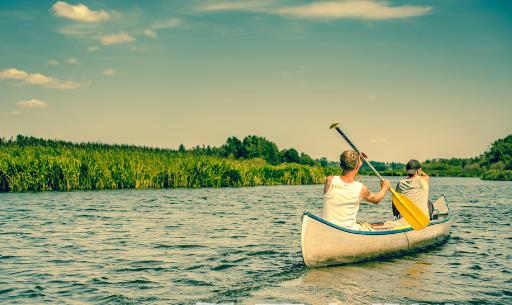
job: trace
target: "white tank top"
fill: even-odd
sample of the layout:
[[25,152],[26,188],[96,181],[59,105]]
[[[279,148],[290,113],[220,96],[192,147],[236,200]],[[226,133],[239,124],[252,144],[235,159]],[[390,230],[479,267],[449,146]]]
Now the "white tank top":
[[344,182],[339,176],[334,176],[331,181],[328,191],[324,195],[324,213],[323,218],[328,221],[342,227],[354,230],[358,230],[360,229],[356,222],[356,218],[360,202],[360,194],[363,184],[357,181],[349,183]]

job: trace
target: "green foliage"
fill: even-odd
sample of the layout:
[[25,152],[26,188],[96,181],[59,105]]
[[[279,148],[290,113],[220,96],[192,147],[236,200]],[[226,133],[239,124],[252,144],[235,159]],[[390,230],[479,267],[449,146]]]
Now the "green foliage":
[[[253,135],[250,135],[241,140],[236,137],[229,137],[224,145],[220,147],[195,147],[187,151],[197,155],[215,156],[240,160],[241,159],[245,160],[257,158],[260,158],[272,165],[276,165],[284,163],[294,163],[312,166],[333,166],[324,157],[325,161],[320,160],[314,160],[308,155],[304,153],[300,153],[294,148],[279,150],[276,144],[266,138]],[[184,147],[180,147],[179,151],[184,151]]]
[[245,158],[252,158],[261,157],[269,163],[275,165],[281,163],[280,158],[279,151],[276,144],[270,141],[265,138],[252,135],[243,139],[242,146],[246,153]]
[[[432,176],[459,177],[480,177],[487,180],[512,180],[512,134],[502,139],[493,142],[488,151],[478,157],[470,158],[440,158],[424,161],[422,165],[423,170]],[[405,164],[393,162],[389,163],[369,161],[382,175],[391,176],[400,176],[405,175]],[[373,173],[365,163],[361,168],[360,173],[364,175],[373,175]]]
[[512,170],[512,134],[506,137],[498,140],[493,143],[488,151],[483,154],[482,159],[482,163],[484,167],[492,167],[493,164],[499,163],[500,165],[498,169],[508,170]]
[[[405,165],[406,164],[393,162],[389,163],[373,161],[369,161],[372,165],[381,175],[390,176],[400,176],[404,175],[405,171]],[[367,175],[374,175],[373,171],[370,169],[366,163],[363,163],[360,170],[360,174]]]
[[287,163],[300,163],[301,161],[301,159],[296,149],[291,148],[282,151],[282,160]]
[[426,172],[433,176],[481,177],[486,180],[512,180],[512,134],[493,143],[487,151],[478,157],[470,158],[465,158],[437,159],[427,160],[423,163],[423,167]]
[[488,170],[483,173],[481,178],[484,180],[495,180],[508,181],[512,181],[512,170]]
[[[188,151],[181,147],[178,151],[165,149],[120,145],[107,145],[95,143],[74,144],[69,142],[46,140],[29,137],[18,136],[15,140],[0,140],[0,191],[90,190],[105,189],[144,188],[201,187],[255,186],[259,185],[302,184],[322,183],[326,175],[337,174],[337,169],[328,167],[308,166],[293,163],[276,165],[269,164],[265,159],[237,160],[215,156],[215,148],[196,148]],[[228,142],[239,150],[230,150],[230,154],[241,156],[240,151],[257,151],[261,146],[253,144],[249,150],[241,149],[238,142],[232,138]]]

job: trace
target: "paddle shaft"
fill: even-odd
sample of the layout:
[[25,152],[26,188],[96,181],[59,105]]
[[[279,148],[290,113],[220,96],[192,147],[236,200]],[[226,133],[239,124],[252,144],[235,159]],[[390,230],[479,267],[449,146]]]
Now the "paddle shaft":
[[357,148],[351,141],[338,126],[335,126],[335,128],[342,137],[344,138],[354,151],[355,151],[362,156],[359,156],[364,160],[369,167],[376,175],[381,181],[384,181],[383,177],[382,177],[369,161],[363,156],[361,155],[359,150]]

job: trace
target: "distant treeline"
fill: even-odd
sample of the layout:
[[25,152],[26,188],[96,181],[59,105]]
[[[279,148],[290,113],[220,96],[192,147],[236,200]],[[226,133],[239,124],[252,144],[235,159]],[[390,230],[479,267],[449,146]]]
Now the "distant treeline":
[[[489,149],[478,157],[470,158],[456,158],[444,159],[440,158],[424,161],[421,166],[429,175],[434,176],[467,177],[480,177],[485,180],[512,180],[512,134],[492,143]],[[404,175],[405,168],[405,164],[397,163],[372,162],[372,165],[383,175],[396,176]],[[364,166],[361,171],[364,174],[373,174],[368,167]]]
[[182,143],[177,150],[182,153],[188,152],[197,155],[202,155],[242,160],[260,158],[272,165],[276,165],[284,163],[294,163],[304,165],[325,167],[333,164],[324,157],[315,160],[305,153],[300,153],[294,148],[279,150],[276,144],[266,138],[254,135],[250,135],[241,140],[236,137],[229,137],[224,145],[219,147],[203,146],[196,146],[187,150]]
[[134,188],[210,187],[247,186],[291,184],[309,184],[322,183],[326,175],[338,174],[338,169],[334,167],[322,166],[322,160],[313,160],[305,154],[300,154],[294,149],[290,149],[279,151],[273,143],[261,137],[250,136],[241,141],[231,138],[220,148],[197,147],[187,150],[183,145],[177,150],[125,145],[110,145],[95,143],[75,143],[22,136],[18,136],[14,139],[0,139],[0,191],[85,190]]

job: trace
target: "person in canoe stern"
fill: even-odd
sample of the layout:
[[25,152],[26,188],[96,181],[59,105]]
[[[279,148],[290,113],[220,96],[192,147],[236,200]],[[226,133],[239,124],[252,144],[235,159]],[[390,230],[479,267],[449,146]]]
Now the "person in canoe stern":
[[[406,165],[406,173],[408,177],[399,181],[396,188],[396,191],[404,195],[417,205],[427,216],[431,217],[433,209],[432,203],[428,201],[429,195],[429,176],[422,170],[420,162],[412,158]],[[396,219],[401,219],[400,213],[399,213],[393,205],[393,213]]]
[[[371,192],[366,185],[354,180],[362,164],[362,160],[359,154],[352,150],[346,150],[340,156],[340,167],[342,171],[342,176],[327,176],[324,188],[324,219],[337,225],[346,228],[354,230],[370,231],[373,228],[368,224],[362,223],[355,221],[361,200],[377,204],[382,201],[390,187],[390,180],[381,181],[381,189],[377,192]],[[366,154],[362,153],[360,154],[366,158]]]

